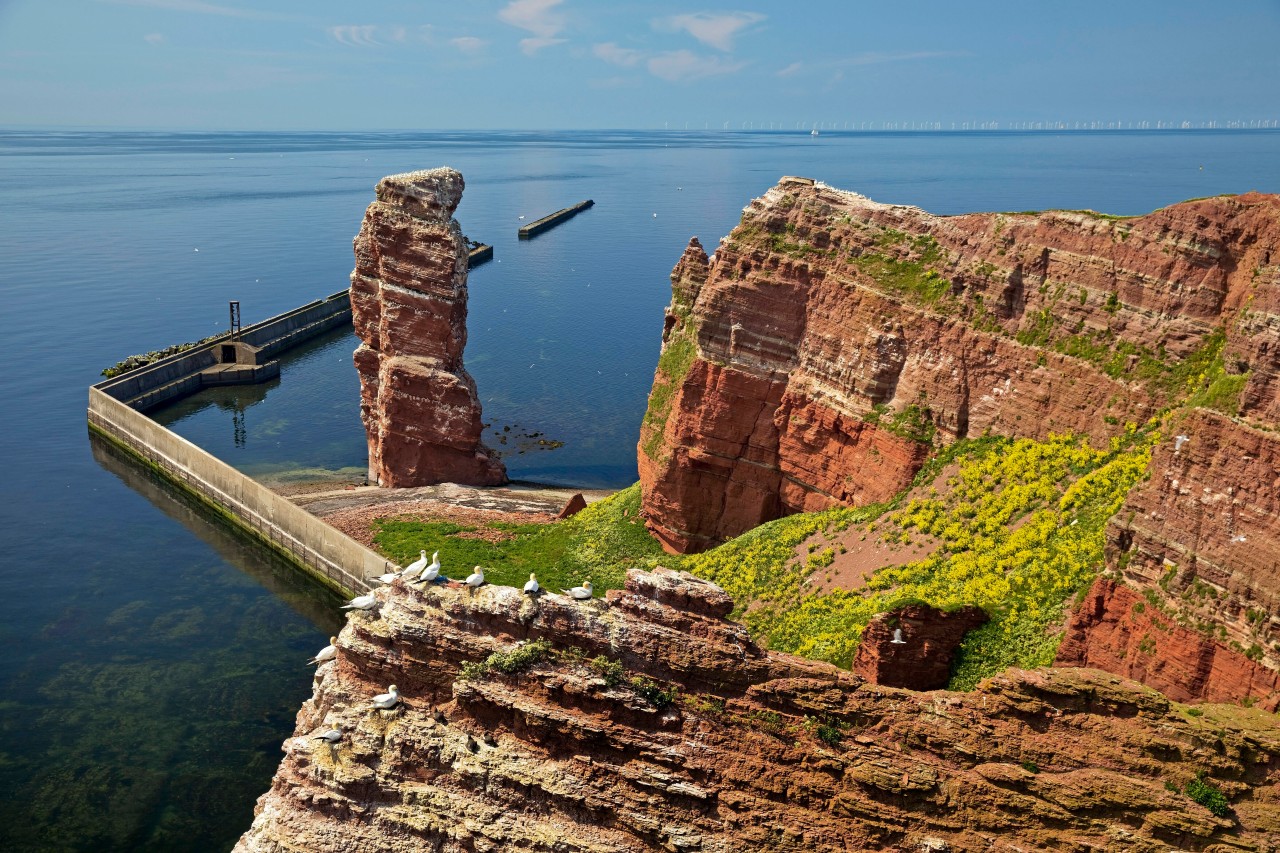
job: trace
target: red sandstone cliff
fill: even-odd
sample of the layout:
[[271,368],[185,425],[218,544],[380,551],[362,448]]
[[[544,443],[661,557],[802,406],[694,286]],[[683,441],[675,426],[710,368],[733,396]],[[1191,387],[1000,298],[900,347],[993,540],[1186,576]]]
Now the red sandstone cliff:
[[1085,603],[1073,617],[1058,662],[1099,667],[1142,680],[1174,698],[1218,701],[1255,699],[1274,709],[1280,702],[1280,508],[1280,438],[1274,432],[1256,428],[1215,412],[1197,409],[1170,421],[1169,433],[1153,453],[1150,476],[1136,486],[1108,527],[1108,565],[1132,587],[1103,580],[1096,584]]
[[801,178],[786,178],[744,210],[743,220],[709,258],[695,239],[674,270],[663,349],[638,448],[645,513],[655,534],[673,551],[701,550],[783,514],[888,498],[909,483],[933,445],[984,432],[1033,437],[1071,430],[1100,442],[1178,400],[1212,362],[1236,379],[1224,401],[1243,416],[1270,424],[1280,415],[1276,392],[1280,346],[1280,197],[1254,194],[1186,202],[1132,219],[1080,212],[935,216],[916,208],[881,204]]
[[[872,685],[845,671],[758,649],[742,627],[723,619],[733,604],[717,587],[682,576],[631,572],[625,589],[588,603],[551,595],[533,599],[504,587],[408,589],[398,582],[378,591],[379,610],[354,614],[338,639],[338,660],[322,666],[276,776],[236,851],[557,851],[703,851],[721,853],[872,850],[959,851],[1038,849],[1119,851],[1280,849],[1280,725],[1261,710],[1208,706],[1196,717],[1137,684],[1090,670],[1011,671],[968,694],[917,693]],[[460,675],[461,665],[541,639],[552,649],[523,667]],[[1201,771],[1230,798],[1233,814],[1219,819],[1177,790]],[[373,711],[367,700],[394,681],[404,699],[395,711]],[[343,735],[333,747],[312,737],[333,727]]]
[[481,408],[473,380],[463,367],[467,306],[467,247],[458,224],[452,217],[463,192],[463,177],[452,169],[441,168],[385,177],[379,183],[354,243],[355,267],[350,279],[354,326],[362,342],[353,356],[361,382],[361,414],[369,440],[369,481],[391,487],[417,486],[449,481],[473,485],[493,485],[506,481],[505,468],[481,442]]

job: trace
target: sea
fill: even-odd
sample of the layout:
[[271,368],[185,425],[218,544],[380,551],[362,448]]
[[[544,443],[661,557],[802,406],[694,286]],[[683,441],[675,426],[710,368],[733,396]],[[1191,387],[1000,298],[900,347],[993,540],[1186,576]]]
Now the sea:
[[[1088,208],[1114,214],[1140,214],[1190,197],[1280,189],[1280,133],[1273,131],[866,133],[710,132],[116,133],[0,130],[0,365],[0,555],[0,849],[8,851],[212,851],[229,849],[251,822],[255,799],[267,789],[300,704],[312,691],[307,659],[343,624],[337,601],[86,432],[87,387],[119,359],[225,330],[231,299],[249,324],[346,288],[353,261],[351,243],[379,177],[444,164],[463,172],[467,186],[457,217],[467,237],[494,245],[495,259],[471,272],[466,366],[477,382],[489,433],[514,479],[568,486],[617,489],[636,480],[635,445],[658,352],[671,269],[694,234],[710,249],[738,222],[743,207],[785,175],[807,176],[884,202],[915,205],[936,213]],[[204,392],[153,413],[153,417],[254,477],[279,483],[363,476],[366,460],[350,331],[337,330],[285,355],[279,379],[260,386]],[[587,198],[596,206],[533,240],[518,240],[518,226]]]

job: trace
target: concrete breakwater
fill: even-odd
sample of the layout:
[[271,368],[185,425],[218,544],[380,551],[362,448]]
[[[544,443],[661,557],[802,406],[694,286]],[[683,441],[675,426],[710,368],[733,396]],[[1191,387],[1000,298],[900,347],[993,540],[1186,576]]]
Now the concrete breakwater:
[[518,238],[527,239],[545,231],[571,218],[581,212],[590,208],[594,205],[594,200],[588,199],[539,219],[518,229]]
[[[88,422],[90,430],[112,442],[335,591],[348,595],[371,588],[366,577],[384,572],[391,565],[388,560],[146,416],[144,410],[204,387],[203,372],[220,364],[223,346],[230,346],[230,334],[202,348],[184,352],[95,385],[89,388]],[[332,296],[243,329],[237,341],[255,349],[259,359],[272,356],[350,320],[350,306],[346,290]]]

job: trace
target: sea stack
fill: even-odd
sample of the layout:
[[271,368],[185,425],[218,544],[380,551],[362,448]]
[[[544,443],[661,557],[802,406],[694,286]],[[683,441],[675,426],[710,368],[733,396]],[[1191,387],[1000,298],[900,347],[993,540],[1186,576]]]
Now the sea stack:
[[376,200],[367,208],[361,229],[354,241],[355,267],[351,276],[351,298],[355,329],[362,342],[353,357],[361,382],[361,415],[368,437],[370,482],[389,487],[410,487],[445,482],[492,486],[506,481],[505,467],[481,441],[482,419],[475,383],[463,366],[467,308],[467,245],[453,214],[463,194],[464,180],[460,172],[444,167],[388,176],[376,185]]

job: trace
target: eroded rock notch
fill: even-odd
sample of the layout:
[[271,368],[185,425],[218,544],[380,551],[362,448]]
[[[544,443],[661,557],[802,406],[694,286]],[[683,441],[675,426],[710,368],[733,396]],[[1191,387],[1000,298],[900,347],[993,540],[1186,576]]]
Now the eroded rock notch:
[[354,326],[362,342],[353,355],[361,383],[361,415],[368,437],[370,482],[390,487],[409,487],[445,482],[492,486],[506,481],[505,467],[481,441],[482,417],[474,380],[463,367],[467,309],[467,246],[457,221],[452,218],[464,190],[463,176],[451,168],[438,168],[385,177],[376,186],[376,199],[367,209],[360,232],[354,240],[355,268],[350,278]]

